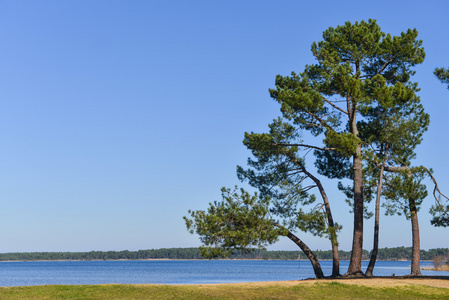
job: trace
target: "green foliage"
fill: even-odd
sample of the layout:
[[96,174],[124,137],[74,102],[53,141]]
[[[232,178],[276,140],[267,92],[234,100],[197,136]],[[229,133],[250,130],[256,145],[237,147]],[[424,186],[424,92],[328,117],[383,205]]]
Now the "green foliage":
[[[360,132],[360,136],[371,146],[365,153],[366,159],[378,164],[386,158],[388,165],[408,166],[410,162],[415,156],[414,149],[421,143],[424,132],[427,131],[429,123],[429,115],[425,113],[418,97],[412,97],[405,100],[406,101],[396,99],[388,105],[381,103],[374,107],[367,109],[364,114],[365,119],[358,124]],[[376,148],[376,152],[371,150]]]
[[352,134],[347,132],[338,133],[334,131],[327,131],[325,134],[325,139],[323,140],[327,147],[335,149],[343,156],[348,157],[352,156],[355,152],[358,145],[361,144],[361,140]]
[[251,168],[245,171],[240,165],[237,169],[237,173],[240,180],[248,180],[249,184],[261,191],[261,197],[269,196],[271,200],[270,213],[280,219],[286,228],[293,231],[297,229],[319,236],[333,237],[333,240],[336,244],[336,233],[341,228],[337,225],[328,226],[327,214],[323,210],[323,205],[318,205],[316,209],[306,212],[301,208],[313,204],[316,200],[315,195],[309,193],[310,189],[316,187],[316,182],[307,185],[311,175],[305,170],[304,159],[300,157],[300,146],[302,142],[295,127],[285,119],[279,118],[269,125],[269,133],[245,133],[245,138],[243,142],[251,151],[256,159],[248,158],[248,164]]
[[351,168],[352,166],[350,158],[344,156],[337,152],[327,151],[321,151],[315,150],[314,154],[316,158],[315,165],[319,174],[327,177],[331,179],[335,179],[352,178],[352,172]]
[[388,172],[383,176],[382,195],[387,201],[384,205],[387,209],[387,214],[403,213],[410,218],[410,205],[418,208],[422,201],[427,195],[425,188],[421,183],[424,177],[425,171],[419,168],[410,168],[411,162],[415,157],[415,147],[421,143],[423,134],[428,129],[429,117],[424,111],[419,99],[414,93],[418,91],[416,83],[398,81],[393,85],[388,86],[386,78],[377,75],[368,81],[370,91],[375,98],[371,106],[366,106],[360,111],[364,119],[358,122],[360,137],[368,145],[363,154],[366,162],[364,170],[365,177],[364,186],[373,192],[378,183],[379,174],[381,165],[385,165]]
[[417,212],[419,211],[419,207],[422,202],[428,195],[426,188],[421,182],[427,174],[422,168],[416,167],[408,170],[386,175],[387,179],[383,193],[387,200],[387,201],[384,205],[386,208],[386,214],[392,215],[396,213],[400,215],[404,214],[407,218],[411,218],[410,210],[409,199],[413,199],[415,203]]
[[245,133],[244,145],[250,149],[256,160],[249,158],[248,165],[252,168],[246,171],[241,167],[237,166],[237,175],[240,180],[248,180],[250,185],[257,188],[260,192],[262,197],[268,196],[277,200],[288,198],[292,201],[308,202],[312,203],[313,201],[305,191],[301,189],[300,183],[304,180],[305,175],[299,170],[304,163],[302,159],[297,155],[298,147],[287,147],[283,145],[294,143],[301,143],[297,131],[291,124],[280,118],[279,118],[269,125],[269,133],[255,134],[257,133]]
[[[415,93],[419,90],[416,83],[409,82],[414,73],[412,67],[423,62],[425,55],[421,40],[417,40],[418,31],[410,29],[398,36],[392,36],[381,31],[375,20],[370,20],[353,23],[347,22],[342,26],[330,28],[323,33],[323,40],[312,45],[312,52],[318,63],[307,67],[302,74],[292,73],[290,77],[276,76],[276,89],[270,90],[271,96],[281,104],[281,111],[286,119],[291,120],[298,129],[308,131],[314,136],[323,135],[323,149],[315,151],[316,160],[315,164],[320,174],[333,178],[354,180],[351,163],[348,158],[355,155],[357,147],[362,146],[367,152],[374,147],[379,149],[387,143],[396,156],[391,159],[394,165],[409,164],[414,155],[414,149],[421,141],[422,134],[427,128],[429,121]],[[368,181],[364,186],[364,201],[371,201],[374,184],[370,177],[364,179]],[[380,153],[374,155],[364,155],[365,165],[383,160]],[[355,120],[357,114],[362,118],[357,123],[357,129],[351,128],[351,122]],[[347,201],[352,204],[353,193]],[[341,189],[348,197],[347,188]]]
[[207,212],[202,210],[194,211],[189,210],[190,218],[184,217],[186,225],[190,232],[198,234],[203,245],[201,248],[201,255],[208,258],[219,257],[227,257],[236,250],[240,251],[244,253],[252,250],[254,247],[262,249],[267,245],[276,242],[279,236],[288,234],[284,228],[277,226],[275,221],[269,214],[270,197],[259,198],[257,194],[251,195],[243,189],[233,191],[223,188],[222,193],[223,200],[210,203]]
[[434,73],[439,80],[443,83],[448,85],[448,90],[449,88],[449,68],[436,68],[434,72]]
[[449,204],[447,205],[439,204],[441,205],[435,205],[431,207],[430,212],[434,217],[431,221],[431,224],[437,227],[445,227],[449,226]]

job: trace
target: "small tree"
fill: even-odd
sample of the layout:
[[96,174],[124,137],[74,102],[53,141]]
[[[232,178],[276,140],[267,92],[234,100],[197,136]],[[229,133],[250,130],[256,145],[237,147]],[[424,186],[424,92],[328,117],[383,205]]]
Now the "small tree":
[[[432,177],[433,182],[434,180],[435,186],[434,193],[436,201],[436,204],[431,208],[430,213],[435,217],[431,220],[431,224],[437,227],[445,227],[449,226],[449,204],[444,204],[444,200],[449,200],[449,198],[444,195],[439,191],[438,186],[434,178]],[[436,68],[434,72],[436,76],[442,83],[447,84],[449,90],[449,68]]]
[[388,180],[387,189],[385,193],[387,198],[391,201],[387,207],[387,213],[392,214],[396,213],[401,214],[401,210],[407,219],[411,220],[412,230],[412,260],[411,275],[421,275],[420,268],[420,242],[418,216],[419,206],[427,195],[427,191],[425,187],[421,182],[425,175],[423,169],[419,167],[412,168],[404,167],[394,167],[386,170],[393,172]]
[[[415,181],[419,178],[419,183],[425,170],[418,168],[410,168],[411,160],[416,156],[414,152],[416,146],[421,143],[423,134],[427,129],[429,122],[429,118],[413,92],[402,94],[399,98],[397,93],[384,94],[379,91],[374,87],[373,92],[378,95],[377,105],[368,109],[365,113],[366,121],[360,124],[362,135],[365,141],[370,142],[370,147],[365,150],[366,159],[369,163],[365,171],[368,177],[367,184],[377,185],[375,217],[375,224],[373,250],[366,274],[372,276],[378,250],[380,201],[381,195],[390,200],[387,213],[404,212],[412,221],[413,252],[412,267],[412,274],[420,275],[419,259],[420,251],[418,218],[417,213],[421,202],[427,194],[424,186]],[[386,99],[382,95],[390,95]],[[406,205],[400,200],[406,200]],[[390,174],[383,175],[385,171]],[[405,174],[406,179],[401,175]]]
[[439,255],[437,256],[436,256],[432,259],[432,263],[433,263],[435,269],[438,270],[442,268],[440,267],[442,267],[444,263],[444,259],[443,256]]

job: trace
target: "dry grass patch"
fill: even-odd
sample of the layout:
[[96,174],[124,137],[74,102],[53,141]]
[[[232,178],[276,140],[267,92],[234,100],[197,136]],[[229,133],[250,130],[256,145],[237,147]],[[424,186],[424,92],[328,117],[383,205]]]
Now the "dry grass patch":
[[425,270],[440,271],[449,271],[449,264],[445,264],[437,267],[427,267],[421,269]]

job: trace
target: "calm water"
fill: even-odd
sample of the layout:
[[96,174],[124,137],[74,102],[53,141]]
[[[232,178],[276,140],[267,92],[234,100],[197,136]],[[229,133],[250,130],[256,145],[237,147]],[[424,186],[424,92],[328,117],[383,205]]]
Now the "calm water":
[[[297,280],[315,277],[310,261],[277,261],[241,260],[163,260],[161,261],[81,261],[47,262],[0,262],[0,286],[18,286],[56,284],[94,284],[117,283],[142,284],[149,283],[172,284],[226,283],[241,282]],[[377,261],[374,274],[380,276],[388,276],[392,274],[401,275],[410,274],[410,262],[404,261],[395,262],[391,261]],[[322,261],[321,264],[325,275],[331,275],[332,261]],[[449,276],[449,272],[422,271],[423,275],[436,275]],[[341,274],[346,271],[349,263],[348,261],[341,261]],[[431,266],[431,262],[422,262],[422,266]],[[364,260],[362,269],[366,269],[368,262]]]

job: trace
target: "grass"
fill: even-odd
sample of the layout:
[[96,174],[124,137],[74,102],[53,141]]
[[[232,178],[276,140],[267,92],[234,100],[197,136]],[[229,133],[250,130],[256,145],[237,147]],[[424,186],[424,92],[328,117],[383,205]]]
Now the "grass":
[[434,287],[426,285],[414,284],[383,287],[382,285],[370,286],[355,284],[347,284],[334,281],[320,282],[287,282],[244,283],[234,284],[206,285],[124,285],[120,284],[102,285],[58,285],[15,287],[0,287],[0,299],[235,299],[369,299],[449,299],[449,288]]

